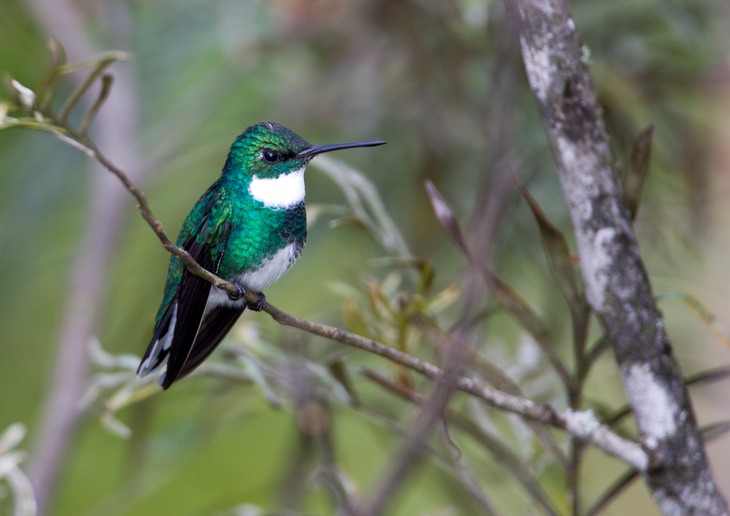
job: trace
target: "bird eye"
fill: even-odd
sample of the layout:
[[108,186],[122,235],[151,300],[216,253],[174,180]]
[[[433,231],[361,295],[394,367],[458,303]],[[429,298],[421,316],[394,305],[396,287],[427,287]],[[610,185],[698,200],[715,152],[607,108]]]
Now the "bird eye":
[[262,159],[266,162],[270,164],[276,163],[279,159],[279,154],[273,150],[267,149],[262,152]]

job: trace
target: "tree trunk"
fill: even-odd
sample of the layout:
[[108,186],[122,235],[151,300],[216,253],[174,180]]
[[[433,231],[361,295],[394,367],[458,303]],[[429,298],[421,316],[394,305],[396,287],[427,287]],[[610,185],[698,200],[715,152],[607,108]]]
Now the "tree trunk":
[[653,496],[665,514],[727,514],[728,508],[713,479],[688,393],[676,361],[642,261],[619,179],[613,167],[615,160],[587,65],[584,61],[576,27],[563,0],[505,0],[507,11],[517,33],[529,82],[537,100],[540,114],[558,170],[573,224],[588,301],[603,323],[618,362],[624,385],[641,433],[641,442],[650,457],[650,465],[644,475]]

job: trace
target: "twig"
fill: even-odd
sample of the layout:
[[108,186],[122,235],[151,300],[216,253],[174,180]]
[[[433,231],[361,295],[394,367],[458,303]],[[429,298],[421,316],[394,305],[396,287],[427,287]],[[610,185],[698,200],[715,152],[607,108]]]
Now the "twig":
[[[490,452],[495,460],[499,462],[502,467],[506,468],[523,487],[533,501],[542,507],[548,515],[558,514],[556,509],[551,504],[548,497],[534,477],[521,462],[520,458],[505,445],[482,430],[474,421],[452,409],[446,409],[445,416],[449,421],[471,436]],[[424,404],[424,399],[414,391],[396,383],[373,371],[364,369],[361,374],[383,388],[405,400],[415,404]]]
[[456,388],[457,374],[461,367],[465,357],[465,347],[457,345],[448,350],[445,355],[445,367],[440,373],[438,378],[434,378],[434,387],[428,399],[424,399],[419,413],[411,425],[407,436],[399,450],[395,453],[387,470],[381,477],[378,486],[374,489],[369,501],[363,500],[356,508],[354,513],[358,516],[377,516],[383,513],[411,469],[420,461],[422,448],[426,442],[432,430],[441,419]]
[[[458,390],[481,399],[491,406],[564,430],[577,438],[594,445],[607,453],[623,460],[637,470],[644,472],[649,466],[649,460],[645,452],[638,444],[622,438],[597,421],[591,413],[568,410],[561,412],[549,406],[537,404],[526,398],[506,393],[483,385],[476,380],[456,374],[457,360],[454,370],[446,370],[373,340],[334,327],[312,322],[281,311],[270,303],[265,310],[273,319],[283,325],[289,326],[373,353],[417,372],[432,380],[439,386],[434,394],[434,408],[429,417],[438,417],[452,390]],[[216,287],[232,293],[239,294],[235,286],[203,268],[183,249],[174,244],[165,232],[162,225],[152,212],[145,194],[134,183],[127,174],[104,155],[90,138],[72,127],[66,120],[60,119],[50,112],[41,113],[50,123],[39,127],[81,150],[118,178],[137,201],[140,214],[155,233],[165,249],[181,260],[190,271],[208,281]],[[489,284],[500,286],[495,291],[504,293],[504,287],[495,277],[481,269]],[[555,357],[561,377],[567,376],[560,360]],[[247,293],[245,298],[253,303],[257,301],[256,294]]]
[[638,478],[639,472],[633,470],[629,470],[623,474],[612,484],[590,508],[585,512],[586,516],[593,516],[600,513],[625,489],[630,486],[632,482]]
[[[557,411],[550,406],[537,404],[528,399],[516,396],[482,385],[474,379],[459,376],[455,381],[455,388],[478,398],[493,406],[551,426],[565,430],[573,435],[598,447],[608,454],[620,458],[638,470],[645,471],[648,466],[648,458],[640,446],[615,434],[607,427],[599,423],[590,412]],[[444,372],[441,368],[383,344],[335,327],[309,321],[281,311],[273,305],[269,304],[266,309],[273,319],[281,324],[299,329],[315,335],[346,344],[380,356],[415,371],[432,380],[437,381],[443,377]]]
[[[482,385],[472,378],[458,377],[454,380],[454,388],[481,399],[490,405],[564,430],[577,437],[598,447],[608,454],[620,458],[638,470],[645,471],[648,466],[648,458],[640,446],[619,436],[597,421],[590,412],[557,411],[549,406],[537,404],[528,399],[508,394]],[[435,381],[441,381],[446,373],[441,368],[378,342],[334,327],[310,321],[282,311],[269,303],[264,310],[278,323],[364,350],[390,360],[415,371]],[[145,195],[124,172],[101,153],[92,142],[82,135],[75,134],[81,149],[120,179],[126,188],[138,201],[140,213],[157,235],[165,249],[179,257],[190,271],[224,290],[238,292],[235,286],[201,267],[186,251],[173,244],[165,232],[161,224],[152,213]],[[256,294],[247,291],[245,299],[253,304],[258,300]]]
[[[101,304],[108,281],[108,270],[114,257],[114,244],[123,226],[127,196],[102,174],[92,174],[85,224],[68,277],[65,299],[60,308],[59,326],[55,338],[53,366],[44,395],[42,411],[38,419],[28,472],[35,491],[39,516],[51,513],[52,498],[62,477],[60,473],[76,430],[79,417],[78,401],[83,392],[88,372],[87,342],[96,331]],[[145,167],[137,165],[139,154],[135,149],[137,99],[131,74],[125,74],[118,79],[115,97],[98,116],[95,128],[96,139],[114,155],[126,155],[125,162],[132,170],[143,171]],[[72,56],[95,54],[94,45],[87,36],[81,8],[77,3],[64,0],[30,0],[24,4],[49,34],[55,34],[65,41]],[[50,110],[65,57],[60,45],[52,44],[53,70],[45,82],[45,92],[39,90],[37,100],[42,107]],[[114,26],[120,28],[125,24],[119,15],[114,18]],[[106,54],[113,59],[121,54]]]
[[[165,249],[172,254],[178,257],[192,273],[208,281],[216,287],[234,295],[241,295],[235,285],[215,275],[198,264],[186,250],[176,245],[166,233],[162,224],[152,212],[145,194],[129,177],[126,173],[107,158],[88,137],[79,133],[73,128],[61,121],[55,121],[67,132],[51,131],[54,136],[82,151],[105,168],[119,179],[127,190],[135,197],[141,215],[155,233]],[[255,295],[251,294],[246,298],[253,303],[257,299]]]
[[[622,459],[640,471],[645,471],[648,466],[648,458],[640,446],[613,433],[604,425],[600,425],[589,412],[557,411],[549,406],[537,404],[528,399],[515,396],[484,386],[471,378],[459,377],[453,382],[456,389],[478,397],[492,406],[565,430],[577,437],[593,444],[607,453]],[[441,368],[378,342],[334,327],[306,320],[280,310],[269,303],[265,310],[273,319],[283,325],[292,327],[373,353],[411,369],[435,381],[443,380],[444,372]],[[123,171],[106,158],[92,142],[82,135],[75,135],[80,141],[81,149],[120,179],[126,188],[138,201],[140,213],[157,235],[165,249],[179,257],[190,271],[226,291],[238,292],[235,286],[201,267],[186,251],[173,244],[150,209],[146,196]],[[245,299],[255,304],[257,296],[253,293],[246,293]]]

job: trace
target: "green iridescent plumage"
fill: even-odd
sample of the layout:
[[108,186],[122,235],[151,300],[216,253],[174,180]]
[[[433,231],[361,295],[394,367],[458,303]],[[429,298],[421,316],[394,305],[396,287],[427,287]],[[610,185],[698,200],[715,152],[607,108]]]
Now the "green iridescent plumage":
[[197,367],[212,351],[229,330],[246,307],[259,310],[265,306],[265,298],[261,292],[289,269],[300,255],[306,238],[306,216],[304,202],[304,170],[308,162],[318,154],[346,148],[380,145],[385,142],[367,142],[314,146],[283,126],[270,122],[261,122],[245,130],[232,144],[220,178],[203,194],[184,221],[176,244],[187,250],[201,266],[244,289],[259,293],[260,302],[254,305],[247,305],[241,296],[233,298],[188,271],[177,257],[171,258],[162,302],[157,314],[153,336],[138,370],[138,375],[143,376],[158,368],[167,360],[167,369],[160,383],[165,388]]

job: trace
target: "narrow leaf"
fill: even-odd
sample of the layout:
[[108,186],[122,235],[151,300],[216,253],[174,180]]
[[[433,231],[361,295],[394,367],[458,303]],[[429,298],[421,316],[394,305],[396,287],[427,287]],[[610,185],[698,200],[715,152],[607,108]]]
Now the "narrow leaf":
[[353,298],[349,297],[345,300],[343,307],[343,315],[346,328],[355,333],[366,336],[370,334],[367,322],[365,315]]
[[21,423],[13,423],[6,428],[0,435],[0,455],[7,453],[19,445],[26,435],[26,427]]
[[632,220],[636,217],[641,199],[644,184],[649,170],[653,131],[653,125],[649,125],[638,135],[633,144],[628,168],[626,173],[623,178],[623,188],[627,206],[630,211]]
[[427,179],[425,185],[434,214],[439,224],[448,237],[452,239],[454,242],[471,261],[471,255],[467,246],[462,229],[451,207],[432,182]]
[[81,123],[79,130],[80,133],[84,134],[92,120],[93,120],[101,107],[108,97],[113,83],[113,76],[110,74],[104,74],[102,77],[102,86],[99,95],[94,103],[84,117]]
[[347,393],[353,406],[359,405],[359,400],[355,391],[349,374],[343,361],[339,358],[328,363],[327,367],[332,376]]
[[59,73],[64,74],[68,74],[89,69],[95,69],[101,66],[105,67],[117,61],[131,61],[134,56],[130,53],[122,51],[112,50],[113,51],[108,51],[84,60],[64,64],[60,66]]
[[70,73],[88,68],[92,69],[87,76],[70,96],[61,113],[61,120],[66,121],[71,111],[83,95],[108,66],[119,60],[129,60],[131,55],[124,52],[113,51],[115,52],[108,52],[90,60],[64,65],[58,68],[60,73]]
[[656,295],[657,299],[674,299],[680,301],[693,310],[708,327],[717,338],[726,346],[730,347],[730,330],[718,320],[714,313],[699,300],[693,296],[685,292],[677,291],[671,291]]
[[510,313],[532,336],[546,354],[550,362],[566,386],[570,384],[570,378],[569,374],[556,350],[545,324],[521,297],[518,293],[496,276],[487,266],[477,261],[468,248],[462,229],[451,207],[430,181],[426,181],[426,188],[437,220],[445,232],[463,252],[471,264],[478,269],[498,303]]
[[714,423],[704,426],[700,429],[703,441],[706,444],[727,434],[730,430],[730,421],[723,421]]
[[730,367],[726,366],[723,366],[715,368],[685,376],[685,385],[690,386],[698,385],[723,380],[730,376]]
[[429,290],[433,283],[435,276],[435,271],[432,262],[429,260],[423,260],[419,262],[419,269],[420,273],[419,290],[420,293],[425,294]]
[[314,162],[316,167],[323,172],[339,187],[346,199],[351,213],[349,222],[356,222],[368,231],[374,239],[392,255],[403,257],[410,257],[411,253],[400,230],[386,211],[385,206],[373,183],[358,171],[331,157],[323,156]]
[[64,48],[57,39],[51,38],[48,43],[49,50],[51,55],[51,62],[48,70],[46,74],[41,80],[37,88],[38,101],[38,105],[41,110],[44,110],[51,106],[54,97],[56,92],[56,87],[61,74],[60,69],[66,62],[66,53]]
[[89,88],[97,78],[110,63],[111,62],[103,62],[89,73],[85,80],[81,83],[71,95],[65,105],[61,113],[61,119],[65,122],[73,109],[83,95]]
[[590,311],[578,274],[573,264],[573,260],[565,237],[549,220],[537,202],[523,185],[518,185],[518,189],[527,202],[539,227],[542,245],[553,275],[569,306],[573,326],[574,346],[577,363],[583,363]]
[[543,246],[554,276],[571,307],[585,303],[584,295],[576,274],[567,242],[564,236],[549,220],[535,200],[524,186],[519,185],[518,189],[527,202],[538,225]]

